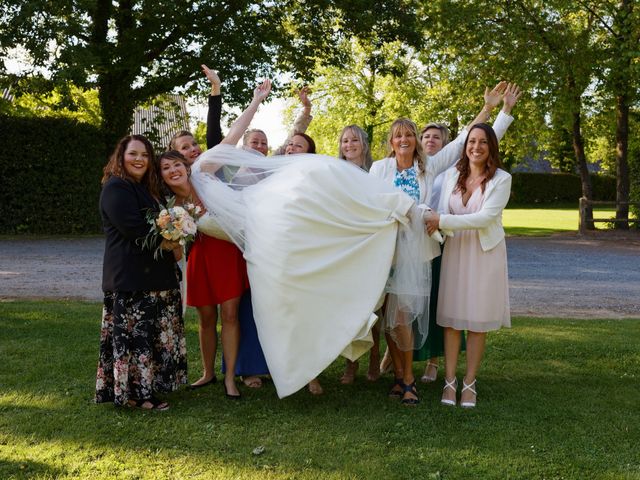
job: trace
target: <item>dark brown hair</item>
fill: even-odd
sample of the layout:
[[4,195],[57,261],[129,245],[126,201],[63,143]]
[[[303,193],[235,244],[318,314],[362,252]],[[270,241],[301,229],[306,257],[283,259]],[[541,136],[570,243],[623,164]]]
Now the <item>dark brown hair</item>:
[[492,127],[485,123],[477,123],[471,127],[464,144],[461,158],[458,162],[456,167],[460,174],[455,189],[463,194],[467,192],[466,183],[470,173],[470,162],[466,152],[469,139],[471,132],[475,129],[480,129],[484,131],[487,138],[489,153],[486,165],[484,171],[485,177],[481,184],[482,192],[485,192],[486,183],[493,178],[497,169],[502,167],[502,165],[499,154],[498,140]]
[[165,197],[173,195],[174,193],[166,183],[162,177],[161,168],[162,160],[168,160],[182,163],[185,167],[188,177],[191,173],[191,168],[186,159],[180,152],[173,150],[169,150],[161,154],[156,158],[154,167],[157,173],[160,184],[160,190],[163,196]]
[[297,132],[292,135],[291,139],[295,136],[300,136],[304,138],[307,142],[309,146],[309,148],[306,153],[315,154],[316,152],[316,145],[314,141],[310,136],[305,133],[299,132]]
[[103,184],[112,176],[134,181],[132,177],[128,175],[124,166],[124,155],[128,146],[131,141],[139,141],[144,144],[148,157],[148,167],[140,183],[146,186],[150,192],[155,198],[159,198],[159,180],[155,169],[153,163],[155,157],[153,147],[149,140],[145,136],[135,134],[123,137],[116,146],[107,164],[103,170],[103,176],[101,182]]

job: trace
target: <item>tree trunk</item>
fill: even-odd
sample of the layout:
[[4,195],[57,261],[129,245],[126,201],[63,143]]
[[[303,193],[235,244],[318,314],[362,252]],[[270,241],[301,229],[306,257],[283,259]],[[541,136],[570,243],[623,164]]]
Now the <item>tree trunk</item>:
[[[616,200],[618,203],[616,210],[616,219],[624,220],[628,220],[629,215],[630,183],[628,159],[628,137],[629,105],[625,95],[621,95],[617,97],[616,106],[617,106],[616,119],[616,155],[617,185]],[[615,224],[615,228],[627,230],[629,226],[628,222],[620,222]]]
[[[589,200],[593,200],[592,189],[584,148],[584,142],[581,131],[581,114],[579,109],[572,114],[573,145],[581,181],[583,197]],[[593,215],[593,210],[590,206],[585,209],[586,228],[589,230],[594,230]],[[578,96],[575,101],[574,105],[579,105],[580,97]]]
[[128,82],[119,82],[117,78],[107,75],[101,75],[98,81],[99,89],[99,99],[103,117],[102,125],[107,152],[111,152],[119,139],[128,134],[132,123],[135,106],[135,102]]
[[633,48],[629,21],[632,11],[632,3],[628,0],[622,0],[618,6],[618,13],[615,17],[614,22],[618,35],[614,40],[619,53],[618,57],[620,62],[619,67],[611,70],[614,77],[613,86],[616,97],[616,159],[617,185],[616,200],[618,204],[616,210],[616,220],[628,220],[615,223],[615,228],[628,230],[629,226],[628,221],[629,216],[630,182],[628,158],[629,98],[629,94],[632,90],[630,80],[632,73],[631,56],[627,53],[629,48]]

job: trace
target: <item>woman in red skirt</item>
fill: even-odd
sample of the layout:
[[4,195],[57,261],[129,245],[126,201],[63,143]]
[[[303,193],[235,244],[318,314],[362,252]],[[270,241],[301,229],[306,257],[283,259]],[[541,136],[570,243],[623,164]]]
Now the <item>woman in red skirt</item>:
[[[227,367],[223,384],[226,396],[231,399],[240,399],[240,393],[236,384],[234,374],[240,338],[240,329],[238,314],[241,296],[249,287],[245,261],[241,251],[231,242],[199,232],[189,254],[187,265],[187,304],[197,308],[199,320],[199,339],[203,369],[203,376],[192,384],[190,388],[199,388],[216,382],[214,366],[217,346],[217,309],[219,304],[222,325],[221,338],[225,363]],[[176,196],[176,204],[185,203],[201,204],[188,178],[189,172],[188,160],[177,152],[168,152],[160,157],[159,168],[163,180]],[[231,127],[228,134],[221,143],[235,145],[243,134],[261,103],[270,91],[270,82],[267,80],[255,90],[252,102]],[[207,221],[207,214],[200,219],[199,223]]]

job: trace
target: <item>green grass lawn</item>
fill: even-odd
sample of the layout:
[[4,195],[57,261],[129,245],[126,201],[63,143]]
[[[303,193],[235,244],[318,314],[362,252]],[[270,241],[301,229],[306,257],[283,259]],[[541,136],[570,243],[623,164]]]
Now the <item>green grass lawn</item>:
[[[503,211],[503,224],[507,235],[541,236],[570,231],[578,232],[579,216],[578,206],[561,204],[559,205],[543,205],[509,206]],[[594,218],[615,218],[615,210],[595,207],[594,212]],[[607,223],[596,223],[596,228],[606,228]]]
[[[416,408],[407,408],[385,397],[390,378],[371,384],[363,378],[364,367],[353,386],[340,386],[338,380],[344,362],[336,361],[321,377],[326,395],[316,398],[303,391],[280,401],[270,383],[260,390],[241,389],[245,397],[239,402],[225,400],[220,383],[194,392],[184,389],[168,396],[172,409],[167,412],[148,412],[91,403],[98,349],[100,304],[74,302],[0,302],[0,478],[149,478],[386,479],[421,478],[427,479],[488,478],[640,479],[640,417],[638,385],[640,370],[640,320],[592,320],[586,321],[515,318],[513,328],[490,334],[485,361],[479,379],[479,406],[473,411],[439,406],[441,384],[419,387],[422,403]],[[187,318],[191,378],[196,379],[200,370],[193,312]],[[252,453],[258,447],[264,447],[262,455]]]

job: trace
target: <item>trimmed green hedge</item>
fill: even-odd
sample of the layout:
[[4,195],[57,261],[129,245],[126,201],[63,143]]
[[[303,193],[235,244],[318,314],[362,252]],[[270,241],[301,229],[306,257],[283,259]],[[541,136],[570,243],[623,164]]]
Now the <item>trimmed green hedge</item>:
[[[558,173],[513,173],[511,203],[520,204],[575,202],[577,208],[578,200],[582,195],[581,183],[579,175]],[[594,200],[607,201],[616,201],[616,178],[612,176],[591,174],[591,178]]]
[[0,133],[4,146],[0,154],[0,234],[61,234],[100,233],[102,229],[98,208],[102,170],[107,160],[102,132],[97,128],[66,119],[10,117],[0,115]]
[[[106,163],[108,154],[103,145],[103,133],[97,128],[65,119],[29,118],[8,117],[0,115],[0,135],[5,145],[0,154],[0,234],[65,234],[98,233],[102,231],[98,207],[102,169]],[[514,173],[511,203],[525,204],[565,202],[577,202],[581,194],[580,180],[577,175],[557,174]],[[594,200],[615,200],[615,177],[592,175]]]

